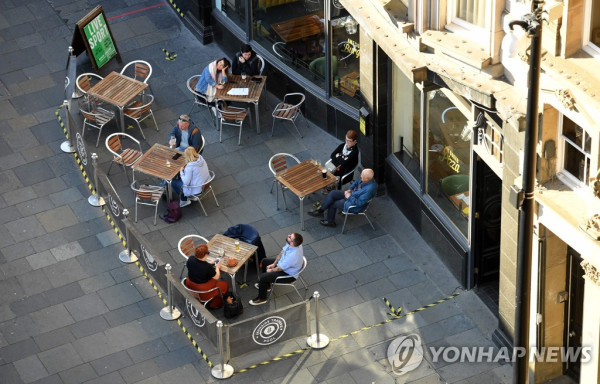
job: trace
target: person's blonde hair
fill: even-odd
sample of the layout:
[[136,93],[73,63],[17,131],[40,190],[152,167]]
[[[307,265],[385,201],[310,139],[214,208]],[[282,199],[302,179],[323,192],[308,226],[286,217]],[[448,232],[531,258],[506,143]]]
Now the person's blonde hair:
[[186,148],[184,152],[184,156],[186,163],[192,162],[198,160],[199,156],[194,147],[189,146],[189,147]]

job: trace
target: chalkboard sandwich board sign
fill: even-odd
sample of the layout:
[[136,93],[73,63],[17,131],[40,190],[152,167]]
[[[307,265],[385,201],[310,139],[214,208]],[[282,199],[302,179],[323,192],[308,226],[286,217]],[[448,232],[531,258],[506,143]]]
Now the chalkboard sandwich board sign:
[[99,69],[115,57],[120,64],[122,61],[120,55],[105,16],[102,6],[98,6],[77,22],[72,41],[72,46],[74,50],[74,54],[79,55],[86,50],[94,68]]

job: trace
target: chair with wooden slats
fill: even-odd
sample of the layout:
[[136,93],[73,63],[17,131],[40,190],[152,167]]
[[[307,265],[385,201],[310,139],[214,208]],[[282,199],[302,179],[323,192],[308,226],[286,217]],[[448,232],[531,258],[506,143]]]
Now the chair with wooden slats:
[[[273,187],[275,183],[279,184],[281,189],[284,203],[287,210],[287,201],[286,203],[284,192],[287,188],[282,184],[277,182],[275,175],[279,173],[296,164],[300,163],[299,159],[293,155],[286,153],[277,153],[270,158],[269,163],[269,168],[272,173],[274,177],[272,184],[270,193],[272,193]],[[278,198],[279,192],[277,192],[277,210],[278,208]]]
[[305,95],[301,93],[289,93],[284,96],[283,101],[278,104],[275,108],[272,114],[273,119],[272,130],[272,136],[273,136],[275,122],[277,119],[291,121],[301,138],[303,137],[295,123],[296,119],[300,116],[303,116],[301,110],[301,106],[305,99]]
[[105,125],[115,118],[114,112],[98,107],[95,103],[88,101],[83,104],[80,109],[81,114],[84,116],[84,121],[82,129],[82,139],[85,136],[86,126],[94,128],[99,130],[98,137],[96,143],[96,147],[98,147],[99,142],[101,135],[102,130]]
[[204,184],[200,186],[196,186],[184,185],[184,187],[193,188],[191,189],[200,188],[202,189],[199,193],[189,196],[190,200],[199,202],[204,213],[207,217],[207,213],[202,203],[202,199],[206,197],[210,193],[212,193],[213,197],[218,208],[219,204],[211,184],[215,177],[215,171],[209,171],[210,177]]
[[[94,73],[83,73],[78,76],[75,83],[76,88],[78,93],[83,97],[82,99],[83,103],[92,101],[99,104],[97,99],[91,97],[88,93],[91,88],[96,84],[103,79],[103,77]],[[82,104],[80,101],[80,107]]]
[[[195,249],[199,244],[208,244],[208,240],[202,236],[198,235],[191,234],[182,237],[179,241],[177,248],[180,254],[186,261],[190,256],[194,257]],[[181,279],[185,270],[185,263],[180,274],[180,279]]]
[[131,189],[133,190],[135,198],[135,222],[139,221],[138,220],[138,205],[142,205],[151,206],[155,207],[154,221],[154,225],[156,225],[157,209],[160,201],[165,191],[165,187],[161,186],[147,185],[140,185],[137,181],[133,181],[131,185]]
[[241,143],[241,138],[243,122],[248,114],[248,108],[244,108],[232,107],[229,106],[225,107],[217,106],[217,110],[218,128],[220,132],[219,137],[219,142],[222,142],[222,137],[223,125],[227,125],[239,127],[238,144],[239,146]]
[[145,83],[148,84],[148,81],[151,76],[152,72],[152,66],[148,62],[141,60],[136,60],[130,62],[124,66],[120,73],[122,75],[124,75]]
[[150,94],[141,94],[123,110],[124,116],[134,120],[137,124],[142,134],[142,136],[145,140],[145,136],[141,127],[141,122],[151,116],[155,124],[157,132],[159,131],[157,124],[152,111],[152,105],[154,100],[154,96]]
[[[113,160],[107,172],[108,175],[114,163],[120,164],[122,166],[127,178],[129,186],[130,184],[126,168],[131,167],[140,159],[143,154],[140,142],[133,137],[125,133],[113,133],[107,137],[105,144],[107,148],[113,155]],[[130,140],[136,144],[137,148],[124,147],[121,138]],[[133,174],[133,180],[135,180],[135,174]]]

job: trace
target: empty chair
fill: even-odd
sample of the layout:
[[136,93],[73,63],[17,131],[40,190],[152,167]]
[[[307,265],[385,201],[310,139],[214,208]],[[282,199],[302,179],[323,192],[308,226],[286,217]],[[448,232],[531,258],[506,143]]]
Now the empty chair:
[[[107,172],[108,175],[113,164],[116,163],[122,166],[127,178],[129,184],[130,184],[126,168],[131,167],[140,159],[143,154],[140,142],[133,137],[125,133],[113,133],[107,137],[105,144],[107,148],[113,155],[113,160]],[[135,144],[133,148],[124,146],[121,139],[127,139]],[[135,180],[135,175],[132,176]]]
[[207,110],[209,115],[215,124],[216,124],[215,120],[215,116],[211,113],[210,109],[211,105],[207,99],[206,95],[195,90],[196,85],[201,75],[196,75],[189,78],[186,82],[187,87],[190,92],[194,95],[194,100],[192,106],[188,115],[190,115],[196,105],[203,107]]
[[273,119],[272,130],[272,137],[273,135],[275,122],[277,119],[290,121],[293,124],[301,138],[303,138],[297,127],[295,123],[296,120],[302,113],[300,108],[305,99],[305,95],[301,93],[289,93],[284,96],[283,101],[278,104],[275,108],[272,114]]
[[[287,210],[287,204],[285,198],[284,192],[287,188],[283,184],[279,183],[275,177],[276,174],[283,171],[288,168],[300,162],[299,159],[292,155],[287,153],[277,153],[270,158],[269,163],[269,168],[272,173],[274,177],[270,193],[272,193],[273,187],[275,183],[279,184],[281,189],[284,203]],[[279,209],[278,206],[278,191],[277,194],[277,209]]]
[[307,259],[303,255],[303,262],[302,267],[299,273],[298,272],[297,278],[290,282],[290,276],[278,276],[275,280],[271,285],[271,290],[268,295],[267,302],[269,302],[272,294],[273,295],[276,286],[289,286],[293,287],[297,294],[300,296],[301,300],[304,300],[304,297],[301,295],[296,286],[296,282],[299,280],[303,284],[305,291],[309,288],[301,276],[302,273],[305,269],[307,265]]
[[131,185],[131,189],[133,190],[135,197],[135,222],[137,222],[138,212],[138,205],[152,206],[155,208],[154,219],[154,225],[156,225],[157,209],[162,196],[166,190],[163,186],[143,185],[139,185],[137,181],[133,181]]
[[81,114],[84,116],[84,121],[82,129],[82,137],[84,137],[86,125],[93,128],[98,129],[99,131],[96,143],[96,147],[98,147],[99,141],[103,127],[113,119],[115,118],[114,112],[99,107],[94,103],[90,101],[84,103],[80,109]]
[[137,96],[135,100],[125,107],[123,111],[124,116],[134,120],[137,124],[142,134],[142,136],[145,140],[145,136],[141,127],[141,122],[151,116],[155,124],[157,132],[159,131],[157,124],[152,111],[152,105],[154,100],[154,96],[150,94],[142,94]]
[[243,122],[248,114],[248,108],[244,108],[232,107],[228,106],[224,107],[218,106],[217,109],[218,129],[220,130],[219,138],[219,142],[222,142],[222,137],[223,125],[227,125],[239,127],[238,144],[239,146],[241,143],[241,138]]
[[93,86],[103,79],[103,77],[94,73],[83,73],[78,76],[76,80],[75,85],[77,92],[83,96],[83,101],[86,102],[91,101],[88,92]]
[[356,208],[356,206],[349,206],[347,210],[342,210],[341,212],[344,216],[344,222],[341,233],[343,234],[345,229],[346,221],[349,215],[361,215],[365,217],[373,229],[374,231],[375,229],[374,227],[367,215],[367,211],[369,206],[372,201],[372,199],[367,202],[367,203],[362,211],[356,212],[351,212],[353,208]]
[[191,293],[195,297],[196,297],[205,308],[211,303],[211,301],[217,297],[220,297],[222,303],[223,301],[223,293],[219,287],[217,286],[205,291],[196,290],[192,289],[187,286],[187,276],[181,280],[181,283],[185,289]]
[[134,79],[148,84],[148,81],[151,76],[152,72],[152,66],[148,62],[141,60],[132,61],[125,65],[119,74],[131,77]]
[[202,203],[202,199],[206,197],[210,192],[213,196],[218,208],[219,204],[211,184],[215,177],[215,171],[209,171],[210,177],[208,181],[206,181],[203,185],[199,186],[188,185],[184,185],[184,187],[193,188],[201,188],[201,192],[187,197],[194,201],[198,201],[206,217],[207,213]]

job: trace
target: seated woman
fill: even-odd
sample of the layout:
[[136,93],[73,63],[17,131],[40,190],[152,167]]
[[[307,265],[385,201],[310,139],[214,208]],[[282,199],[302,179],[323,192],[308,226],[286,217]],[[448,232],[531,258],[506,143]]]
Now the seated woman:
[[[202,244],[197,246],[193,257],[189,257],[186,263],[188,271],[188,276],[185,281],[185,285],[192,290],[205,291],[218,287],[222,294],[226,293],[229,287],[226,281],[219,280],[220,276],[221,259],[218,264],[213,264],[206,261],[209,254],[209,250],[207,244]],[[223,306],[223,302],[219,294],[216,290],[209,293],[200,294],[200,299],[204,301],[212,299],[208,305],[209,308],[219,308]]]
[[[330,157],[332,165],[336,167],[332,173],[339,179],[344,175],[352,170],[357,166],[359,158],[359,150],[357,145],[358,133],[353,129],[347,131],[345,139],[345,143],[340,144],[332,153]],[[335,188],[335,184],[327,187],[323,192],[325,193]]]
[[230,61],[226,58],[221,58],[210,63],[206,66],[202,72],[200,77],[196,85],[195,90],[203,94],[207,94],[207,90],[209,85],[218,89],[222,89],[227,81],[227,70],[230,66]]
[[191,204],[191,200],[187,198],[202,192],[202,185],[210,179],[209,171],[206,162],[201,155],[199,155],[193,147],[189,146],[184,150],[184,156],[186,164],[182,167],[179,173],[179,177],[173,178],[171,185],[176,194],[180,199],[180,207],[184,207]]

